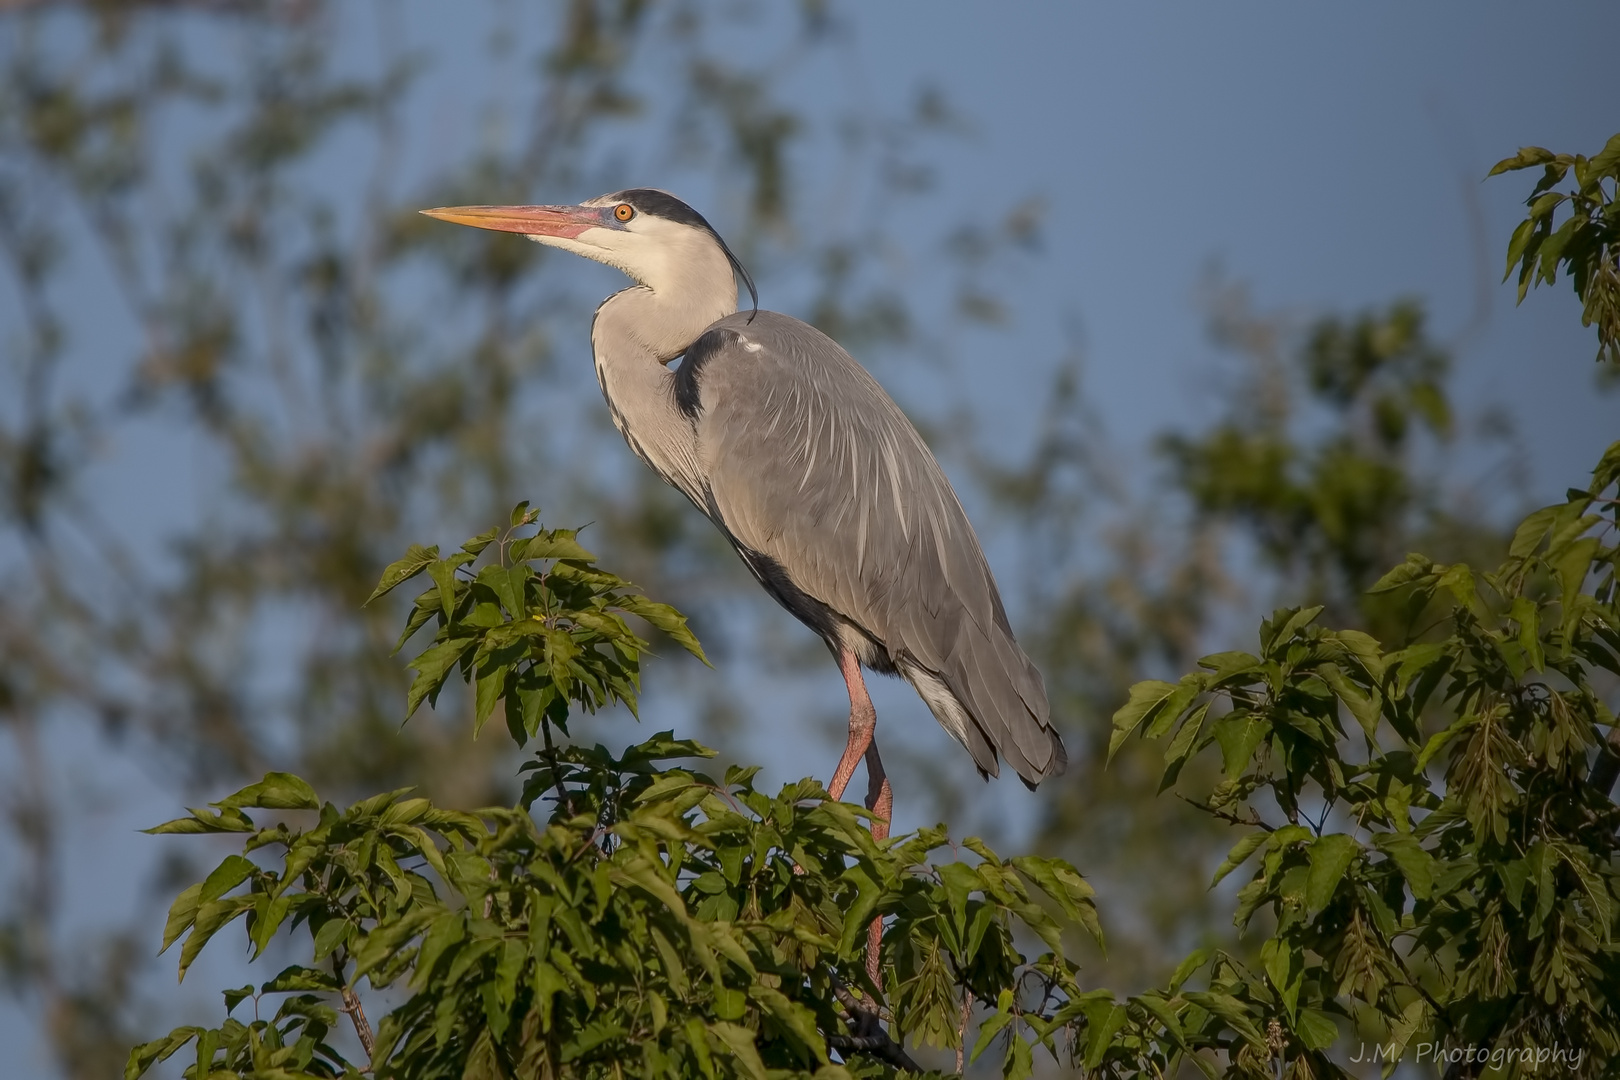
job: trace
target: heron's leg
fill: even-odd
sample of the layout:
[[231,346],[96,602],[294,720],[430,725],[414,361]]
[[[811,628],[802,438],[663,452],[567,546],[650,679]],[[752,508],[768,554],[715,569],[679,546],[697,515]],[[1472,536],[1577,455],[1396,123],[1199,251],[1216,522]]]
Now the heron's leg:
[[[892,809],[892,790],[882,766],[875,742],[875,712],[861,674],[857,657],[848,649],[840,649],[837,655],[839,666],[846,682],[851,704],[848,741],[828,788],[833,799],[841,799],[859,762],[865,758],[869,776],[869,790],[865,805],[883,820],[871,822],[874,839],[881,840],[888,836],[888,822]],[[874,986],[879,986],[882,919],[877,917],[870,925],[867,964],[867,972]]]
[[856,767],[872,743],[875,726],[875,711],[861,676],[858,660],[853,652],[847,649],[839,649],[837,656],[840,670],[845,679],[850,701],[849,737],[828,789],[834,800],[841,799]]
[[[865,804],[875,816],[870,829],[874,840],[881,841],[888,837],[893,803],[892,789],[882,765],[874,734],[864,755],[869,777],[868,792]],[[880,916],[870,923],[867,963],[868,974],[874,986],[881,987],[880,977],[881,973],[880,954],[882,931],[882,920]]]

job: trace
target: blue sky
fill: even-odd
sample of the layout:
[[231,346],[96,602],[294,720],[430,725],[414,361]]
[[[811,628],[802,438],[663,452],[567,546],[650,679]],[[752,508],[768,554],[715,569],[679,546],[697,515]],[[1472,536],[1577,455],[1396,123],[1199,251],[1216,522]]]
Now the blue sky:
[[[1213,264],[1249,287],[1256,305],[1308,315],[1361,308],[1411,294],[1427,302],[1438,338],[1453,341],[1475,315],[1482,273],[1488,282],[1489,319],[1455,357],[1463,408],[1508,404],[1531,450],[1535,497],[1551,499],[1582,473],[1617,432],[1615,399],[1576,392],[1592,382],[1592,332],[1579,327],[1578,304],[1564,283],[1513,308],[1512,284],[1498,286],[1507,234],[1520,217],[1526,174],[1480,182],[1491,164],[1525,143],[1590,154],[1620,126],[1611,80],[1620,6],[1559,4],[1543,11],[1564,30],[1542,37],[1524,5],[1356,5],[1045,5],[1016,8],[1013,19],[962,5],[890,4],[863,9],[860,40],[873,81],[898,94],[909,80],[934,77],[975,120],[978,135],[940,171],[957,207],[1006,203],[1034,190],[1048,199],[1045,254],[1027,284],[1019,334],[1023,356],[1050,357],[1061,347],[1059,313],[1075,313],[1084,327],[1090,385],[1119,439],[1201,421],[1213,359],[1195,299],[1200,279]],[[1002,408],[1025,409],[1034,380],[988,379]]]

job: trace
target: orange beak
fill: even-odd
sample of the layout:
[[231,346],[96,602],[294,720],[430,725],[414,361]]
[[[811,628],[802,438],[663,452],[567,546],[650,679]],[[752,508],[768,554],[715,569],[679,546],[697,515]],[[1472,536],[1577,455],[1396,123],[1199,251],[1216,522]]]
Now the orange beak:
[[451,222],[491,230],[531,235],[551,236],[571,239],[591,228],[604,226],[605,212],[598,207],[536,205],[532,206],[485,206],[444,207],[420,210],[421,214]]

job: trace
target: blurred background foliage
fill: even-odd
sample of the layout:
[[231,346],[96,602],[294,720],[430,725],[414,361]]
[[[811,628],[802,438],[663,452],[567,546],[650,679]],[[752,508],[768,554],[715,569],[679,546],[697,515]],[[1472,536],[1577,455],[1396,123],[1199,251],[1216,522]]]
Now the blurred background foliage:
[[[594,0],[494,9],[508,28],[477,44],[498,89],[475,115],[446,114],[422,88],[437,56],[405,46],[382,4],[153,2],[10,4],[0,18],[0,762],[6,833],[0,848],[0,961],[13,1013],[38,1031],[62,1077],[110,1076],[157,1015],[138,992],[155,951],[134,914],[196,867],[150,864],[104,900],[65,896],[75,858],[65,823],[87,793],[67,789],[62,752],[133,768],[178,800],[205,800],[273,768],[299,772],[336,797],[414,784],[445,806],[511,802],[512,744],[495,729],[470,741],[471,702],[453,694],[400,729],[397,709],[408,675],[390,654],[398,610],[360,607],[383,565],[413,539],[459,536],[523,495],[543,492],[549,521],[583,524],[610,565],[690,615],[721,673],[673,661],[656,678],[703,739],[739,756],[749,722],[839,723],[799,693],[828,674],[818,647],[764,600],[707,523],[636,465],[610,428],[583,360],[590,310],[615,284],[511,237],[440,227],[414,213],[422,205],[568,200],[654,178],[702,205],[756,274],[808,297],[799,310],[885,375],[945,364],[961,331],[1012,337],[1010,266],[1039,257],[1041,200],[1012,200],[999,217],[956,220],[930,201],[932,148],[972,130],[946,94],[927,87],[894,116],[867,102],[817,122],[842,214],[795,169],[812,121],[783,87],[796,71],[853,47],[835,9],[804,0],[766,34],[760,5]],[[1073,860],[1097,886],[1111,948],[1087,970],[1125,992],[1154,983],[1192,946],[1234,939],[1209,876],[1231,842],[1226,828],[1159,792],[1160,748],[1132,740],[1103,771],[1110,716],[1134,680],[1184,670],[1223,630],[1245,634],[1275,600],[1327,605],[1324,621],[1398,642],[1405,624],[1364,590],[1409,550],[1493,565],[1522,496],[1521,449],[1500,417],[1459,415],[1450,390],[1450,348],[1434,337],[1415,298],[1313,320],[1256,308],[1240,285],[1215,276],[1204,296],[1212,339],[1228,358],[1202,427],[1163,436],[1150,467],[1125,466],[1088,400],[1080,352],[1059,364],[1028,454],[1009,461],[989,431],[962,420],[972,385],[917,419],[977,501],[1009,522],[1019,567],[1002,571],[1024,640],[1043,668],[1075,762],[1069,779],[1042,790],[1032,824],[1040,849]],[[898,789],[944,816],[969,793],[944,738],[897,752]],[[946,318],[923,318],[890,273],[899,252],[946,267],[955,291]],[[926,230],[896,231],[899,206],[923,206]],[[99,794],[122,829],[118,788]],[[163,447],[184,469],[155,469]]]

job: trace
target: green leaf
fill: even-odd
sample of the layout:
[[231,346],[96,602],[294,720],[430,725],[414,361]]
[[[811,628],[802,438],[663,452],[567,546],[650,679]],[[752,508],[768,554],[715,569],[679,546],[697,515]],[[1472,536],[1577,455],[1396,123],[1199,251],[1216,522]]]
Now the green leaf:
[[1310,869],[1307,880],[1306,897],[1307,907],[1312,911],[1319,911],[1327,906],[1350,865],[1362,850],[1360,844],[1351,836],[1344,834],[1325,834],[1312,842],[1307,851]]
[[183,945],[179,961],[179,978],[182,982],[187,971],[201,950],[218,931],[229,922],[251,910],[254,900],[252,896],[241,896],[221,899],[210,903],[199,905],[192,928]]
[[1410,833],[1380,833],[1374,839],[1375,845],[1387,854],[1399,869],[1416,899],[1426,901],[1432,892],[1434,881],[1434,859]]
[[719,1038],[737,1061],[743,1073],[753,1080],[768,1080],[764,1064],[755,1046],[753,1034],[745,1027],[730,1023],[719,1022],[709,1025],[709,1031]]
[[1026,1080],[1033,1075],[1033,1061],[1031,1048],[1028,1042],[1015,1029],[1010,1033],[1008,1050],[1003,1063],[1003,1080]]
[[1498,876],[1503,883],[1505,895],[1512,908],[1516,911],[1520,910],[1524,888],[1529,876],[1530,868],[1529,860],[1522,858],[1503,863],[1497,863],[1495,867]]
[[[1267,647],[1268,651],[1292,640],[1318,617],[1324,609],[1324,605],[1314,605],[1298,609],[1290,613]],[[1278,617],[1274,614],[1273,621]]]
[[1204,1008],[1226,1022],[1234,1031],[1251,1045],[1258,1048],[1266,1046],[1266,1040],[1256,1022],[1263,1018],[1238,998],[1226,993],[1188,991],[1183,995],[1187,1000]]
[[365,602],[369,604],[389,592],[403,582],[414,577],[438,558],[438,545],[426,548],[414,544],[409,547],[405,556],[391,564],[386,568],[377,585]]
[[475,695],[475,715],[474,738],[480,733],[482,728],[505,693],[510,667],[503,664],[478,673],[476,678]]
[[1337,1040],[1339,1031],[1330,1014],[1316,1009],[1307,1008],[1300,1010],[1295,1029],[1307,1047],[1314,1051],[1326,1050]]
[[328,918],[319,928],[314,939],[313,957],[317,961],[323,960],[342,944],[352,936],[353,924],[340,915]]
[[644,597],[630,595],[622,597],[615,601],[615,606],[642,618],[668,636],[683,648],[707,665],[711,666],[699,642],[688,626],[688,620],[673,607],[649,600]]
[[1537,221],[1527,218],[1518,225],[1511,236],[1503,278],[1504,282],[1509,278],[1533,239],[1537,228]]
[[199,904],[199,898],[204,884],[200,882],[188,887],[178,896],[169,909],[161,946],[160,953],[166,951],[194,922]]
[[594,563],[597,557],[575,541],[570,530],[558,530],[551,535],[541,534],[529,539],[521,557],[526,561],[551,560],[566,560],[583,563]]
[[132,1049],[126,1063],[123,1075],[125,1080],[138,1080],[151,1066],[167,1059],[205,1030],[194,1025],[174,1028],[167,1036],[138,1045]]
[[1431,574],[1434,568],[1433,562],[1425,556],[1418,554],[1408,554],[1405,561],[1384,574],[1376,583],[1367,590],[1371,594],[1377,594],[1393,591],[1404,587]]
[[1444,729],[1434,734],[1428,739],[1418,757],[1415,767],[1420,773],[1446,744],[1478,723],[1480,718],[1470,714],[1458,718]]
[[1283,939],[1273,938],[1263,943],[1261,951],[1262,964],[1268,979],[1278,995],[1292,1022],[1295,1018],[1298,998],[1305,968],[1302,956]]
[[435,583],[442,613],[446,622],[453,622],[455,609],[459,600],[457,587],[459,583],[456,573],[457,565],[453,560],[434,560],[427,567],[429,573]]
[[528,615],[527,585],[534,576],[533,569],[526,564],[521,563],[515,566],[487,568],[488,573],[481,573],[480,578],[485,580],[513,620],[521,620]]
[[1082,1062],[1086,1069],[1095,1070],[1101,1063],[1115,1036],[1124,1025],[1127,1018],[1126,1008],[1109,1000],[1098,1000],[1093,1002],[1088,1002],[1085,1011],[1088,1020]]
[[477,640],[472,637],[458,637],[437,643],[426,650],[411,662],[410,667],[418,672],[410,687],[407,697],[406,720],[410,718],[425,699],[435,698],[451,669]]
[[237,989],[227,989],[222,992],[225,1003],[228,1016],[240,1002],[253,995],[255,991],[251,983]]
[[1268,835],[1265,831],[1255,831],[1243,837],[1234,845],[1218,868],[1209,888],[1213,888],[1222,880],[1241,865],[1266,842]]
[[230,891],[240,884],[258,869],[251,861],[241,856],[232,854],[228,856],[203,882],[198,900],[199,904],[212,902]]
[[1502,160],[1495,164],[1487,174],[1487,177],[1498,175],[1505,172],[1528,168],[1554,161],[1556,156],[1550,151],[1540,147],[1521,147],[1516,155]]
[[172,820],[142,831],[150,835],[183,834],[199,834],[225,832],[243,833],[256,831],[256,826],[248,816],[234,808],[227,808],[220,812],[191,808],[191,817]]
[[1155,680],[1149,680],[1135,683],[1129,690],[1129,700],[1112,715],[1113,733],[1110,739],[1108,757],[1110,761],[1118,749],[1134,730],[1159,709],[1177,690],[1177,685]]
[[471,538],[461,545],[463,551],[476,557],[491,543],[499,536],[500,528],[496,526]]
[[827,1060],[825,1041],[818,1029],[815,1013],[804,1005],[793,1001],[777,990],[756,982],[749,985],[749,996],[762,1006],[762,1010],[796,1038],[802,1049],[812,1054],[819,1063],[825,1064]]
[[341,985],[333,974],[317,969],[296,965],[292,965],[285,968],[260,988],[263,993],[295,992],[301,991],[336,992],[341,989]]
[[244,788],[227,798],[211,805],[223,808],[300,809],[311,810],[319,809],[319,801],[312,787],[302,779],[286,772],[270,772],[259,782]]
[[1226,715],[1213,724],[1213,734],[1222,751],[1223,769],[1227,778],[1234,779],[1244,774],[1256,749],[1272,731],[1270,723],[1250,713]]
[[981,1027],[976,1041],[968,1058],[969,1062],[976,1061],[990,1045],[998,1034],[1014,1020],[1014,1014],[1009,1010],[998,1009]]
[[1057,904],[1067,917],[1083,926],[1099,945],[1103,945],[1103,935],[1094,905],[1095,892],[1074,867],[1061,859],[1036,856],[1018,856],[1009,860],[1012,866],[1027,877]]
[[1213,954],[1213,949],[1209,947],[1202,947],[1195,950],[1182,960],[1173,973],[1167,985],[1172,992],[1179,990],[1192,973],[1203,966]]
[[1324,664],[1317,669],[1318,673],[1345,705],[1369,739],[1376,743],[1381,712],[1380,703],[1376,697],[1365,692],[1347,677],[1341,668],[1333,664]]

